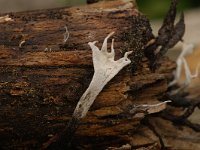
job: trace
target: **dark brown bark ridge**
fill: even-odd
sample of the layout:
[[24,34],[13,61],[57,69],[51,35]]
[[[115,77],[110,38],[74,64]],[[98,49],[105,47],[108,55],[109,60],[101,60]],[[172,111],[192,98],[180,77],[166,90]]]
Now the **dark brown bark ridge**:
[[[176,113],[182,113],[183,109],[177,109],[177,107],[168,105],[164,112],[151,115],[148,113],[158,111],[145,108],[132,110],[137,105],[160,103],[160,100],[165,100],[166,96],[168,79],[172,78],[171,72],[175,69],[175,63],[164,57],[160,60],[161,66],[153,72],[149,69],[149,61],[145,56],[144,49],[151,40],[154,39],[148,19],[139,13],[133,2],[112,1],[110,2],[101,2],[85,6],[69,8],[63,8],[14,13],[10,13],[9,17],[13,19],[9,21],[0,21],[0,130],[0,149],[29,149],[52,148],[55,142],[63,149],[70,145],[71,149],[107,149],[124,148],[129,149],[146,148],[151,149],[167,147],[180,148],[188,148],[199,149],[198,141],[199,133],[186,126],[172,124],[172,117],[166,116],[167,112]],[[122,56],[125,51],[133,50],[132,60],[132,64],[124,69],[105,87],[96,100],[85,118],[79,122],[79,127],[74,135],[72,141],[64,143],[66,135],[59,132],[65,133],[66,126],[70,120],[75,107],[79,99],[89,84],[93,73],[93,68],[91,55],[91,51],[87,43],[93,41],[98,40],[100,46],[105,37],[112,31],[115,31],[115,47],[117,54],[116,59]],[[70,34],[69,38],[66,43],[63,43],[63,36],[66,24]],[[195,107],[200,105],[195,105],[191,102],[190,104]],[[75,119],[74,124],[75,129],[77,124]],[[61,144],[56,140],[60,138]],[[184,125],[190,125],[186,121]],[[193,135],[189,140],[189,135]]]

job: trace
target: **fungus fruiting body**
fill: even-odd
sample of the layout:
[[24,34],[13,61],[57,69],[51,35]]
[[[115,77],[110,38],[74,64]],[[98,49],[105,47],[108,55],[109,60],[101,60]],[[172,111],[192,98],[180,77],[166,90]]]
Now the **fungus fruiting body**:
[[76,118],[81,118],[85,117],[90,107],[93,103],[97,96],[102,90],[105,85],[123,68],[129,64],[131,63],[131,61],[128,57],[132,52],[133,51],[126,52],[123,57],[118,60],[114,61],[115,56],[114,45],[114,39],[112,39],[111,50],[111,52],[108,52],[107,47],[107,42],[110,37],[115,33],[113,32],[112,32],[105,38],[102,47],[100,51],[99,48],[94,44],[98,42],[97,41],[91,42],[88,43],[92,50],[92,54],[94,70],[94,74],[91,82],[89,86],[85,92],[80,99],[75,109],[73,116]]
[[185,71],[185,75],[186,79],[184,83],[185,86],[188,86],[191,82],[192,79],[198,77],[199,64],[196,68],[196,70],[194,74],[192,74],[188,64],[185,58],[185,56],[186,56],[192,53],[194,48],[194,45],[192,44],[183,44],[183,47],[181,52],[176,61],[177,67],[175,71],[174,78],[174,80],[173,81],[169,83],[169,87],[172,86],[177,83],[180,78],[182,69],[182,64],[183,66]]

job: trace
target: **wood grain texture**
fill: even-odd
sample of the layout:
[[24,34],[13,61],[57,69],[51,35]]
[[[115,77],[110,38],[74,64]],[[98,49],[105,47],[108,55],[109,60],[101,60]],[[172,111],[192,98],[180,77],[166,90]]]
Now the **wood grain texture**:
[[[113,2],[101,2],[90,5],[78,7],[43,10],[15,13],[8,14],[14,21],[0,23],[0,101],[1,105],[0,110],[0,141],[1,149],[38,149],[51,137],[62,130],[68,122],[79,99],[88,86],[92,77],[93,71],[91,51],[87,43],[93,41],[98,40],[100,46],[107,34],[115,30],[115,47],[117,54],[116,59],[122,56],[125,51],[133,50],[134,54],[131,59],[133,63],[121,71],[102,91],[95,101],[87,116],[82,122],[73,141],[74,146],[84,149],[103,149],[114,146],[117,147],[128,143],[135,148],[152,146],[160,148],[159,139],[150,130],[144,127],[140,122],[143,117],[135,115],[131,116],[127,113],[131,106],[138,104],[152,104],[157,103],[159,98],[167,91],[167,81],[176,65],[167,58],[162,59],[162,66],[153,74],[149,69],[147,60],[143,54],[143,49],[146,44],[152,37],[151,29],[147,18],[140,14],[133,3],[129,2],[115,1]],[[68,41],[63,44],[63,35],[65,31],[64,26],[67,25],[70,35]],[[24,40],[25,42],[21,48],[19,46],[20,42]],[[150,139],[145,135],[150,135]],[[48,48],[47,52],[44,48]]]

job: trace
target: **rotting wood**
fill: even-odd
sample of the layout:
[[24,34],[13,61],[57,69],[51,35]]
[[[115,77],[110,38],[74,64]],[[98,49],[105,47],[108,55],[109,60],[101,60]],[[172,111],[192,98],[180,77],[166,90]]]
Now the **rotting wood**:
[[[93,74],[91,51],[87,43],[98,39],[100,44],[109,32],[115,31],[115,48],[117,52],[117,58],[121,57],[126,50],[133,49],[135,53],[132,57],[133,62],[132,67],[128,67],[121,72],[110,82],[96,99],[94,104],[81,124],[73,139],[72,144],[72,148],[93,149],[105,149],[109,147],[122,147],[128,143],[132,148],[153,147],[161,148],[159,139],[147,125],[140,122],[144,115],[131,115],[127,113],[132,105],[153,104],[160,103],[158,101],[167,90],[167,80],[171,75],[172,71],[176,65],[167,58],[161,60],[162,66],[152,74],[148,66],[148,61],[141,50],[152,37],[151,29],[147,19],[138,12],[133,3],[121,2],[103,2],[86,6],[35,11],[8,14],[14,21],[0,23],[0,96],[1,100],[0,115],[0,119],[1,149],[38,149],[52,137],[64,129],[72,114],[78,101],[82,94],[88,86]],[[171,131],[167,138],[165,133],[159,132],[166,137],[164,142],[169,147],[174,146],[170,134],[176,137],[176,133],[181,131],[167,121],[159,117],[150,116],[151,123],[155,126],[156,130],[161,131],[165,123]],[[63,36],[66,24],[70,34],[68,41],[63,45]],[[194,149],[199,146],[194,142],[197,138],[199,133],[195,133],[192,141]],[[194,132],[184,127],[188,134]],[[23,45],[19,47],[21,41],[26,41]]]

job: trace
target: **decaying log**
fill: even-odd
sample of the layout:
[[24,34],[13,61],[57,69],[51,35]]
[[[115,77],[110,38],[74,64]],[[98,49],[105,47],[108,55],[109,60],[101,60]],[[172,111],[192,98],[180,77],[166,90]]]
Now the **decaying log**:
[[[144,110],[140,112],[130,113],[130,110],[136,105],[151,104],[158,104],[159,100],[167,90],[167,83],[172,71],[175,67],[175,63],[166,58],[162,59],[160,68],[153,73],[150,71],[147,58],[144,57],[143,47],[153,38],[150,25],[147,18],[139,13],[134,3],[130,2],[115,1],[113,2],[101,2],[85,6],[69,8],[63,8],[14,13],[10,13],[7,19],[0,22],[0,100],[1,104],[0,109],[0,145],[1,149],[38,149],[45,146],[53,136],[62,131],[66,126],[71,117],[74,110],[79,99],[91,81],[93,70],[91,51],[87,43],[98,39],[100,47],[103,40],[110,32],[115,31],[115,49],[117,54],[116,59],[120,58],[126,51],[133,50],[133,55],[131,56],[132,64],[125,68],[112,80],[106,86],[97,98],[88,113],[86,118],[81,121],[80,127],[73,138],[72,147],[78,149],[114,149],[114,147],[136,148],[140,148],[145,147],[150,149],[157,147],[158,149],[162,147],[162,143],[158,135],[154,133],[153,129],[148,127],[149,124],[156,126],[155,129],[164,135],[168,146],[174,147],[173,141],[168,140],[175,136],[177,131],[170,121],[166,121],[158,116],[150,116],[148,120],[143,119],[148,112]],[[65,32],[65,25],[69,32],[69,37],[67,41],[63,43],[63,35]],[[166,135],[162,129],[168,127],[172,135]],[[198,148],[191,139],[194,148]],[[6,14],[1,14],[1,16],[6,16]],[[190,130],[188,134],[194,132]]]

